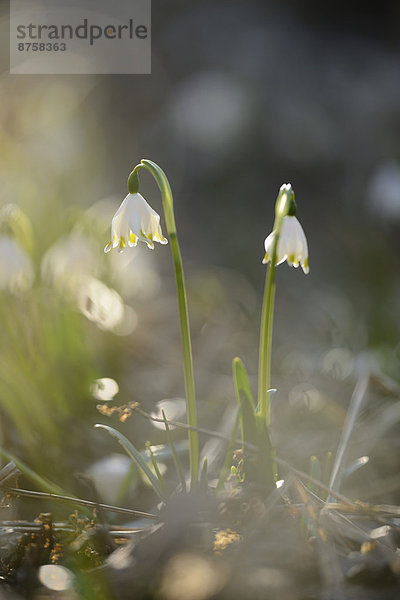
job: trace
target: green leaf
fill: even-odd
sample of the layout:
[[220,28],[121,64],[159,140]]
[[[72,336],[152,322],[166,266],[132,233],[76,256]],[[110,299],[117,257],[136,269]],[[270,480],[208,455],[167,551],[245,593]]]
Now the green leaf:
[[239,406],[243,441],[254,445],[258,448],[258,452],[250,456],[244,453],[244,471],[247,482],[252,482],[257,484],[264,488],[267,493],[276,490],[274,472],[274,454],[270,440],[269,431],[264,418],[260,415],[256,413],[254,402],[245,368],[241,360],[236,357],[233,361],[233,373],[237,398]]
[[116,439],[128,455],[147,476],[155,492],[164,503],[168,499],[157,478],[149,467],[141,454],[125,436],[113,428],[109,426],[101,424],[97,424],[93,427],[104,429],[113,437]]
[[253,443],[256,436],[256,430],[255,407],[254,402],[245,368],[241,360],[237,356],[233,361],[233,374],[236,394],[240,411],[240,418],[242,434],[242,440],[245,442]]

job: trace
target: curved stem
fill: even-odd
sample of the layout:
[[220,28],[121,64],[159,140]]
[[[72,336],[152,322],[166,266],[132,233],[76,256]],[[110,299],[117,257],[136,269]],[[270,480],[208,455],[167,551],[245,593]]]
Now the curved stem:
[[[150,160],[142,159],[141,163],[137,165],[132,173],[137,175],[137,171],[142,167],[146,168],[154,178],[161,192],[166,225],[170,242],[175,271],[183,354],[186,400],[186,404],[188,425],[193,428],[197,428],[197,415],[195,397],[195,391],[191,342],[187,301],[182,258],[177,236],[173,204],[173,197],[168,180],[164,172],[157,164]],[[188,434],[189,440],[189,447],[191,482],[191,489],[195,489],[198,485],[199,473],[199,448],[197,431],[190,429]]]

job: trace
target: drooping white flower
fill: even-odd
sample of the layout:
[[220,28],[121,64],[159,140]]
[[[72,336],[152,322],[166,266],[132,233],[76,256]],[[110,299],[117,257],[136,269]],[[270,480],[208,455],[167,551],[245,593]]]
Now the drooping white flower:
[[116,247],[121,253],[126,246],[132,247],[137,245],[138,241],[145,242],[150,249],[154,249],[154,241],[164,244],[169,243],[162,233],[160,223],[160,216],[156,213],[139,193],[129,193],[125,198],[112,220],[111,229],[111,240],[106,246],[104,251],[107,252]]
[[[287,260],[288,264],[297,268],[300,264],[305,274],[309,273],[308,256],[308,247],[306,237],[301,225],[295,216],[285,216],[283,220],[280,236],[278,241],[277,254],[277,259],[276,264],[278,265]],[[275,232],[273,231],[265,240],[264,244],[265,248],[265,255],[262,262],[265,264],[271,260]]]

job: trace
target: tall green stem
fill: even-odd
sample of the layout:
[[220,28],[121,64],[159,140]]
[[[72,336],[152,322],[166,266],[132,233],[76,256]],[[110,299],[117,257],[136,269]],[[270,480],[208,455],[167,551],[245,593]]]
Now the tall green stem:
[[258,385],[258,413],[265,421],[268,427],[270,423],[270,405],[269,390],[271,386],[271,365],[272,343],[275,290],[276,288],[275,281],[278,244],[284,218],[288,213],[290,209],[290,203],[295,201],[291,188],[282,186],[277,198],[276,203],[275,214],[276,214],[273,228],[274,238],[270,260],[267,271],[265,283],[260,330],[259,362]]
[[[177,236],[173,204],[173,197],[168,180],[163,170],[152,161],[143,158],[140,164],[136,166],[129,179],[136,179],[138,170],[143,167],[147,169],[154,178],[161,192],[166,225],[169,238],[175,271],[183,354],[186,401],[187,417],[188,425],[193,428],[197,428],[197,415],[195,397],[195,391],[191,342],[187,301],[182,258]],[[189,447],[191,482],[191,489],[195,489],[198,485],[199,475],[199,448],[197,431],[190,429],[188,433],[189,441]]]
[[275,282],[275,274],[276,268],[275,263],[271,261],[268,267],[265,283],[263,304],[261,320],[260,335],[259,360],[258,407],[259,413],[269,426],[270,423],[270,408],[269,393],[271,378],[271,358],[274,308],[275,292],[276,287]]

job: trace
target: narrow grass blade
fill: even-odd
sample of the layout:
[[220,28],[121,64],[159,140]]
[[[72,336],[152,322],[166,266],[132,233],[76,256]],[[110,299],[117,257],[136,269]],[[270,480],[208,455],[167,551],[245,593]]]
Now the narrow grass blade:
[[102,424],[97,424],[93,427],[106,430],[110,435],[116,439],[128,455],[147,476],[155,492],[162,501],[166,501],[167,497],[157,478],[148,466],[145,460],[140,453],[126,437],[112,427]]
[[369,457],[367,456],[362,456],[350,463],[346,468],[343,475],[343,479],[347,478],[348,477],[360,468],[369,462]]
[[328,494],[327,489],[329,485],[331,471],[332,465],[332,452],[328,451],[325,458],[322,476],[322,481],[325,487],[320,487],[320,491],[322,500],[326,502],[328,498]]
[[[157,515],[135,510],[86,500],[74,497],[44,492],[40,492],[9,487],[5,487],[4,490],[8,493],[16,496],[27,497],[36,499],[53,500],[74,504],[80,507],[88,507],[92,509],[98,508],[117,513],[133,515],[139,517],[157,520]],[[91,512],[87,511],[87,514],[92,514]]]
[[122,480],[117,493],[115,503],[119,504],[123,502],[127,494],[130,487],[135,480],[138,476],[138,472],[137,465],[133,462],[132,462],[126,474]]
[[152,451],[150,442],[146,442],[146,449],[149,453],[152,465],[153,465],[154,471],[156,475],[161,487],[166,495],[167,495],[167,489],[166,485],[165,480],[159,468],[157,460],[153,452]]
[[162,410],[162,414],[164,421],[166,432],[167,442],[171,450],[176,470],[178,478],[182,488],[183,493],[187,492],[186,491],[186,482],[181,465],[175,446],[164,410]]
[[326,455],[324,466],[323,474],[323,478],[322,480],[325,485],[328,486],[330,478],[331,467],[332,463],[332,452],[328,451]]
[[[321,467],[320,462],[316,456],[310,456],[310,476],[316,480],[321,480]],[[320,494],[320,488],[316,485],[311,482],[307,482],[307,486],[310,491],[319,496]]]
[[44,491],[49,493],[60,494],[62,495],[67,493],[59,486],[48,479],[41,476],[34,471],[29,467],[22,461],[17,458],[12,454],[0,447],[0,455],[9,460],[14,462],[17,467],[25,477]]
[[206,493],[207,491],[208,484],[207,477],[207,472],[208,466],[207,457],[205,457],[203,461],[203,462],[200,475],[200,485],[199,485],[201,493]]
[[360,411],[367,390],[369,379],[369,371],[366,371],[359,379],[353,393],[343,429],[342,434],[338,447],[331,475],[329,486],[333,491],[339,491],[343,475],[345,454],[355,423]]

